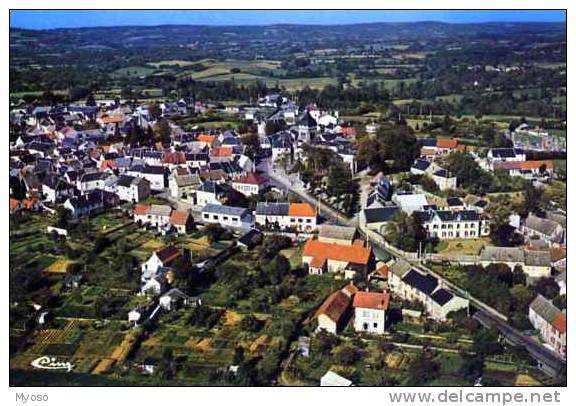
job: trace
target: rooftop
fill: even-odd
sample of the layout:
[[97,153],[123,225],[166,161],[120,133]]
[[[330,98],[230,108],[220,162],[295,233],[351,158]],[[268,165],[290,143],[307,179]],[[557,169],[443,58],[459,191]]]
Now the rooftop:
[[371,257],[372,251],[371,249],[358,244],[354,244],[350,246],[328,243],[310,239],[305,244],[302,256],[327,258],[326,259],[351,263],[365,265],[369,263]]
[[390,296],[389,293],[367,292],[359,291],[354,295],[353,306],[355,307],[371,309],[378,310],[387,310],[389,305]]

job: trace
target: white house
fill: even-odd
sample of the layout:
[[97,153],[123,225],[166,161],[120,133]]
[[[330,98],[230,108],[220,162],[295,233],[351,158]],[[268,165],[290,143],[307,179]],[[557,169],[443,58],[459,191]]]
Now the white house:
[[359,290],[352,284],[348,284],[345,288],[332,293],[322,304],[315,314],[318,324],[317,330],[324,330],[333,334],[337,334],[338,330],[342,328],[349,308],[352,300],[352,296]]
[[96,189],[104,189],[105,184],[105,180],[108,176],[108,174],[103,172],[96,172],[92,173],[88,173],[81,176],[77,183],[77,187],[80,192],[84,194]]
[[566,357],[566,327],[567,321],[566,314],[558,309],[553,303],[539,294],[530,304],[528,318],[535,329],[539,331],[541,337],[551,348],[561,356]]
[[375,292],[370,292],[358,291],[354,296],[353,302],[354,312],[354,325],[355,331],[376,334],[385,334],[386,313],[389,305],[390,296],[388,292],[381,293]]
[[73,185],[70,184],[56,176],[47,176],[42,183],[42,192],[45,201],[49,202],[54,203],[60,202],[72,196],[73,198],[75,189]]
[[398,205],[403,211],[410,215],[414,211],[421,210],[428,205],[428,202],[425,194],[405,193],[397,193],[392,196],[392,201]]
[[172,227],[179,234],[185,234],[192,229],[194,225],[194,221],[190,211],[173,210],[171,214],[169,221],[169,223]]
[[428,238],[451,239],[460,239],[477,238],[489,235],[490,232],[489,221],[474,210],[458,210],[454,211],[448,210],[437,210],[429,209],[425,211],[418,211],[414,212],[415,216],[419,219],[424,229],[426,230]]
[[213,181],[205,181],[198,189],[196,192],[196,204],[202,208],[208,204],[219,205],[223,204],[221,200],[224,196],[224,192],[219,184]]
[[440,190],[457,189],[457,177],[451,175],[447,170],[443,169],[439,169],[434,171],[431,176],[433,180],[436,184]]
[[163,191],[166,186],[166,169],[161,166],[148,166],[143,168],[141,172],[136,173],[136,176],[142,177],[148,180],[150,183],[151,190],[158,191]]
[[134,221],[138,223],[150,225],[157,227],[162,227],[169,224],[170,219],[172,211],[172,207],[165,205],[152,205],[150,206],[138,205],[133,209]]
[[276,203],[258,202],[256,208],[256,224],[264,228],[289,229],[295,229],[299,231],[310,232],[314,231],[317,227],[317,213],[313,206],[307,203]]
[[265,189],[267,181],[264,177],[257,175],[254,173],[249,173],[245,175],[235,178],[232,182],[232,186],[234,189],[248,197],[258,194]]
[[150,196],[150,182],[146,179],[125,175],[121,175],[118,181],[116,189],[116,194],[119,196],[120,200],[136,203],[142,201]]
[[245,208],[228,206],[219,204],[219,205],[208,203],[202,210],[202,221],[206,224],[214,223],[225,226],[249,228],[252,224],[250,210]]
[[196,190],[200,187],[201,183],[200,177],[196,174],[176,175],[174,174],[169,177],[169,187],[171,196],[177,199],[182,199],[186,200],[193,199],[195,195]]
[[525,235],[527,239],[539,239],[545,241],[548,245],[560,244],[564,242],[564,229],[562,225],[553,220],[538,217],[530,213],[521,226],[520,231]]
[[488,151],[487,155],[487,159],[490,163],[499,162],[520,162],[526,160],[526,155],[524,151],[520,149],[516,148],[493,148]]
[[174,260],[181,256],[183,254],[181,250],[174,246],[167,246],[163,248],[154,252],[146,262],[142,264],[141,268],[142,272],[142,281],[145,282],[150,279],[155,277],[158,270],[163,267],[168,267],[172,264]]

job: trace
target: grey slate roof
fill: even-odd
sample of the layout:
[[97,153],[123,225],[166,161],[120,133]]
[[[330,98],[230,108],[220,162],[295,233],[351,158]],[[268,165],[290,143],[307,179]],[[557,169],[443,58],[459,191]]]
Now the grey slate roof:
[[398,211],[400,209],[396,206],[389,206],[385,207],[380,207],[370,208],[364,209],[365,219],[366,217],[366,223],[376,223],[389,221]]
[[402,279],[403,281],[411,286],[428,295],[435,291],[438,286],[438,280],[433,276],[429,274],[422,274],[415,270],[411,270],[407,273],[406,273]]
[[258,202],[256,208],[256,215],[267,215],[280,216],[284,216],[288,215],[289,209],[289,203],[274,203]]
[[242,217],[249,212],[249,209],[238,207],[212,204],[208,204],[203,207],[202,213],[212,213],[225,215],[236,216]]
[[402,259],[401,259],[397,261],[390,267],[390,271],[402,279],[406,273],[407,274],[412,268],[412,267],[410,263]]
[[153,215],[162,216],[170,216],[172,209],[170,206],[164,205],[154,205],[154,204],[150,206],[149,214]]
[[533,311],[549,323],[552,323],[561,312],[558,308],[557,308],[548,300],[542,295],[538,294],[535,299],[531,302],[530,307]]
[[322,225],[319,229],[319,237],[334,239],[347,240],[353,240],[356,234],[356,227],[350,227],[335,225]]
[[549,267],[551,264],[551,255],[549,250],[542,251],[536,250],[525,250],[525,265],[530,266],[542,266]]
[[499,262],[524,262],[524,252],[522,248],[514,247],[503,247],[487,246],[483,248],[480,254],[480,258],[482,261]]
[[188,175],[178,175],[174,176],[174,179],[176,183],[179,187],[192,186],[199,186],[201,182],[200,178],[198,174],[190,174]]
[[548,236],[552,236],[556,230],[559,225],[558,223],[552,220],[548,219],[540,218],[531,214],[525,219],[525,227],[531,229]]

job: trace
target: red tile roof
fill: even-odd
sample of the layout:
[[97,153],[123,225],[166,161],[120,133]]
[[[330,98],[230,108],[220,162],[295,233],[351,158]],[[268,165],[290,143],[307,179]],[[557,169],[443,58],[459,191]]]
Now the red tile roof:
[[233,148],[231,147],[215,147],[211,149],[210,155],[213,157],[231,157],[233,153]]
[[260,185],[266,183],[266,178],[265,178],[254,173],[249,173],[244,176],[237,177],[234,181],[234,183],[239,183],[256,185]]
[[390,296],[389,293],[367,292],[360,291],[355,294],[353,302],[353,307],[365,308],[379,310],[387,310],[389,305]]
[[170,224],[175,225],[185,225],[188,223],[190,216],[189,212],[185,211],[182,211],[174,210],[171,215],[169,222]]
[[562,313],[561,313],[556,316],[556,318],[552,321],[552,325],[559,331],[563,334],[566,333],[566,323],[567,319],[566,318],[566,314]]
[[566,248],[560,247],[552,247],[554,248],[550,248],[551,262],[556,262],[562,259],[566,259]]
[[324,267],[326,263],[326,259],[325,257],[317,256],[318,257],[314,257],[310,263],[310,267],[317,268],[322,268]]
[[494,169],[510,170],[531,169],[539,169],[542,165],[546,165],[546,169],[553,169],[554,165],[553,166],[553,161],[549,160],[534,160],[536,161],[506,162],[494,162]]
[[288,215],[298,217],[316,217],[316,211],[313,206],[307,203],[290,203],[289,208]]
[[216,137],[217,136],[206,134],[201,134],[197,136],[197,141],[205,142],[206,143],[211,144],[215,141]]
[[15,210],[20,206],[21,202],[19,200],[12,198],[10,198],[10,211],[14,211]]
[[103,171],[104,171],[107,169],[116,169],[117,167],[117,162],[114,160],[103,160],[100,166],[100,170]]
[[458,143],[459,142],[455,139],[445,138],[439,138],[438,137],[436,146],[437,148],[448,149],[453,149],[457,147]]
[[185,154],[182,152],[166,152],[163,156],[162,162],[165,164],[185,164],[186,162]]
[[317,240],[308,240],[304,247],[303,256],[319,257],[331,260],[339,261],[363,265],[367,265],[370,260],[373,251],[369,248],[357,245],[348,246],[335,244],[331,243],[321,242]]
[[136,205],[133,210],[133,214],[136,215],[142,216],[143,215],[147,215],[149,212],[150,208],[149,206],[141,205]]
[[116,115],[118,116],[106,116],[100,117],[100,119],[104,124],[121,123],[124,121],[124,117],[122,116]]
[[180,167],[176,167],[173,173],[177,175],[186,175],[190,174],[189,170],[186,168]]
[[26,198],[24,199],[23,199],[21,203],[22,203],[23,207],[27,209],[30,209],[39,202],[38,201],[36,198]]
[[351,301],[350,297],[340,290],[331,294],[324,302],[320,307],[316,313],[315,318],[319,317],[320,315],[324,315],[337,324],[341,318],[349,307]]
[[356,129],[353,127],[342,127],[342,134],[346,136],[356,136]]
[[167,246],[155,252],[158,257],[162,262],[165,266],[168,265],[182,254],[182,253],[177,247],[173,246]]
[[384,264],[375,271],[383,278],[386,279],[388,278],[389,268],[386,264]]

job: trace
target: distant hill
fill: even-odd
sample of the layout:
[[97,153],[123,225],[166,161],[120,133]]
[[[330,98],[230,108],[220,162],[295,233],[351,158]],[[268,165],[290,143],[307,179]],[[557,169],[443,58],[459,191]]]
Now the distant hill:
[[67,48],[80,46],[112,48],[116,49],[138,47],[188,46],[200,41],[199,47],[212,46],[224,46],[231,43],[293,44],[335,46],[361,41],[376,41],[395,42],[419,40],[426,41],[454,37],[500,36],[557,37],[565,36],[566,25],[562,23],[506,23],[454,24],[435,22],[419,22],[415,23],[374,23],[343,25],[297,25],[287,24],[256,26],[214,26],[180,25],[107,27],[39,30],[10,29],[10,43],[13,49],[23,49],[34,52],[44,52],[48,49],[55,47]]

